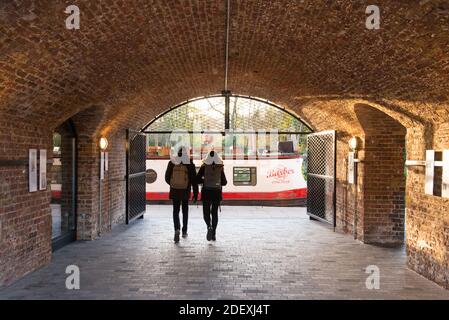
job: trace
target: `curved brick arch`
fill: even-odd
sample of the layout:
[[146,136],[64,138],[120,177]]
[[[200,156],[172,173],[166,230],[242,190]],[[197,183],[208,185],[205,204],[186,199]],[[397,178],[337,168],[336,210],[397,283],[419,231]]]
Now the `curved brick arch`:
[[376,108],[366,104],[355,104],[354,109],[363,131],[363,144],[358,152],[358,157],[363,160],[358,169],[363,178],[362,184],[363,191],[363,211],[360,215],[360,224],[358,235],[364,242],[385,245],[401,245],[405,238],[405,192],[406,186],[405,165],[406,143],[406,128],[396,120]]
[[[111,182],[105,186],[114,198],[105,200],[104,207],[118,224],[123,212],[124,128],[140,128],[149,120],[170,106],[193,97],[218,94],[223,90],[225,63],[225,1],[145,1],[131,0],[79,1],[82,18],[80,31],[66,30],[64,25],[66,1],[2,1],[0,9],[0,149],[6,160],[24,160],[29,148],[51,148],[51,131],[69,118],[77,118],[84,129],[86,153],[86,187],[91,191],[86,201],[92,226],[80,238],[95,238],[98,230],[110,228],[94,224],[99,213],[94,177],[98,162],[97,137],[104,135],[110,140]],[[448,2],[443,0],[405,2],[390,0],[381,1],[382,23],[379,31],[365,29],[365,9],[370,1],[281,1],[231,0],[231,10],[229,89],[237,94],[263,97],[295,112],[317,131],[335,129],[339,131],[338,158],[343,165],[348,153],[347,139],[364,132],[353,106],[359,103],[370,105],[400,122],[407,130],[407,149],[411,160],[423,160],[425,148],[449,149],[446,121],[449,121],[449,65]],[[24,166],[1,168],[2,189],[24,194],[27,203],[39,204],[25,208],[15,196],[10,205],[0,208],[4,237],[0,244],[0,252],[12,263],[0,266],[0,284],[11,281],[49,261],[47,192],[27,194]],[[447,200],[423,195],[423,168],[410,168],[407,184],[408,204],[416,218],[411,228],[414,247],[427,242],[432,249],[420,248],[411,251],[409,266],[446,287],[448,282],[447,255]],[[352,190],[347,184],[346,171],[338,171],[339,225],[343,231],[351,232],[351,209],[343,204],[343,194]],[[30,210],[43,227],[29,240],[26,231],[30,226],[23,218]],[[28,240],[33,248],[25,258],[17,248]],[[18,247],[9,246],[10,239],[18,239]],[[429,214],[439,218],[423,224]]]
[[[224,73],[224,3],[220,1],[192,1],[187,8],[180,4],[172,6],[162,0],[143,5],[137,1],[129,1],[125,7],[119,0],[110,0],[103,5],[81,3],[82,26],[78,33],[64,29],[65,3],[56,1],[37,5],[30,1],[23,1],[19,4],[3,4],[2,28],[6,45],[2,46],[2,82],[3,92],[0,109],[9,112],[20,106],[41,121],[59,123],[91,104],[105,103],[116,114],[123,111],[131,116],[136,111],[148,108],[146,118],[151,118],[154,109],[160,109],[192,97],[218,93],[222,90]],[[388,1],[381,7],[384,18],[381,32],[370,32],[364,28],[364,9],[367,4],[347,1],[330,5],[324,2],[302,3],[295,1],[274,2],[232,1],[230,55],[230,89],[239,94],[265,97],[281,105],[294,106],[295,97],[359,95],[407,102],[412,114],[421,112],[419,103],[447,104],[447,74],[442,67],[447,63],[447,33],[444,28],[449,17],[441,13],[448,9],[443,1],[409,4],[405,7],[394,1]],[[434,41],[425,43],[421,41],[421,34],[431,34]],[[140,102],[124,106],[119,101],[136,100]],[[121,121],[129,122],[125,115]]]

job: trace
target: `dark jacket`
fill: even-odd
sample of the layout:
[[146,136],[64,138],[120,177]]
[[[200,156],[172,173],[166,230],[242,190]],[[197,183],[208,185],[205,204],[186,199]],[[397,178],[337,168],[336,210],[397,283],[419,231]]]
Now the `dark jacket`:
[[[220,189],[211,189],[205,188],[204,185],[201,191],[201,200],[204,201],[209,201],[214,202],[221,201],[222,199],[222,188]],[[197,175],[197,183],[200,184],[204,184],[205,166],[203,163]],[[222,187],[227,185],[227,180],[224,171],[224,169],[221,174],[221,183]]]
[[[190,164],[182,164],[187,166],[188,171],[189,181],[187,189],[173,189],[171,186],[170,189],[169,198],[173,200],[189,200],[192,188],[193,187],[194,198],[197,198],[199,190],[198,185],[196,181],[196,173],[195,166],[192,160]],[[171,160],[168,164],[167,169],[165,175],[165,179],[166,183],[170,185],[170,181],[173,173],[174,164]]]

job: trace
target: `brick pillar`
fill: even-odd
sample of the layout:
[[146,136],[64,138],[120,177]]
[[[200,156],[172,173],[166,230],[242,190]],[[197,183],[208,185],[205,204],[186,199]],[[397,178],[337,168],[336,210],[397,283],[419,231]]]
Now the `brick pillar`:
[[99,230],[98,226],[99,204],[99,185],[100,149],[98,144],[99,138],[98,132],[104,122],[105,112],[104,108],[95,106],[83,111],[72,117],[77,132],[78,140],[78,199],[77,240],[92,240],[98,237]]
[[[125,219],[125,183],[126,137],[124,128],[111,132],[106,130],[102,131],[102,126],[104,119],[104,109],[100,107],[92,107],[76,115],[71,119],[74,121],[78,136],[78,211],[77,238],[81,240],[91,240],[96,238],[100,232],[104,232],[111,229],[113,225],[123,223]],[[107,151],[109,155],[109,171],[105,173],[105,179],[100,182],[99,178],[100,174],[100,155],[99,140],[103,135],[110,142]],[[100,183],[101,183],[101,218],[100,215]]]
[[80,135],[78,138],[78,208],[77,231],[77,240],[92,240],[96,238],[98,234],[97,218],[99,210],[99,149],[92,137]]

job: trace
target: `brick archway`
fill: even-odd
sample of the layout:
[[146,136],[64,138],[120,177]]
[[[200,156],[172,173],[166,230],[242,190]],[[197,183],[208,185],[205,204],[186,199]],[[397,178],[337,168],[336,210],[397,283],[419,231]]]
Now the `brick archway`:
[[[0,256],[0,285],[8,283],[45,264],[50,260],[49,225],[49,191],[29,193],[27,187],[27,153],[30,148],[51,148],[51,132],[69,118],[74,118],[80,137],[80,211],[89,230],[78,234],[79,239],[94,239],[98,232],[122,221],[124,186],[125,128],[141,129],[149,119],[164,111],[166,107],[195,96],[215,95],[221,93],[225,68],[225,2],[194,0],[173,6],[167,1],[159,1],[143,6],[137,1],[105,0],[102,6],[80,2],[82,25],[80,30],[66,30],[64,26],[66,4],[62,1],[4,1],[0,6],[1,45],[0,50],[0,196]],[[337,2],[288,0],[278,1],[232,0],[229,60],[229,90],[251,96],[261,96],[295,112],[316,131],[338,130],[338,161],[342,164],[347,157],[347,139],[354,135],[365,136],[363,126],[369,131],[369,120],[363,113],[382,118],[383,114],[373,111],[354,112],[354,103],[370,101],[374,107],[400,122],[407,130],[407,153],[412,160],[424,160],[425,148],[439,150],[449,148],[447,123],[449,119],[448,36],[446,28],[448,23],[447,4],[444,0],[407,3],[406,8],[402,1],[386,0],[382,7],[382,31],[364,29],[366,3],[347,0]],[[408,222],[410,265],[413,269],[447,287],[449,276],[447,235],[449,200],[423,194],[424,168],[410,168],[407,182],[407,208],[411,218]],[[365,209],[361,190],[359,208],[346,201],[345,194],[351,197],[354,190],[347,186],[346,171],[341,169],[338,173],[337,197],[340,205],[338,224],[344,232],[351,232],[352,214]],[[110,142],[110,169],[105,186],[109,196],[102,199],[105,205],[99,206],[97,175],[99,158],[97,141],[103,134]],[[366,224],[366,236],[373,241],[386,230],[372,229]],[[103,226],[99,225],[100,206],[104,211]],[[367,133],[378,140],[382,135]],[[378,171],[368,171],[375,178]]]
[[371,106],[362,104],[355,104],[354,109],[363,131],[363,138],[364,142],[359,154],[363,161],[360,166],[360,172],[363,176],[362,186],[363,190],[363,212],[361,222],[361,233],[358,237],[365,242],[382,245],[399,245],[403,243],[404,239],[406,177],[405,173],[406,145],[406,129],[397,121],[381,111]]

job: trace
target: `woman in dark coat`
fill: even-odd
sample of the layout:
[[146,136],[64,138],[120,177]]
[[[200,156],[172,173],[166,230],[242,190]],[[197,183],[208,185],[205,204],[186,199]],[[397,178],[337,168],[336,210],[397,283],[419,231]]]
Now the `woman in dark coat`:
[[174,239],[175,243],[179,243],[180,230],[181,228],[179,215],[181,206],[182,206],[183,219],[182,234],[183,238],[187,237],[188,221],[188,202],[190,198],[192,188],[193,186],[193,199],[196,204],[198,196],[198,185],[196,181],[196,173],[195,166],[192,159],[188,157],[186,150],[182,148],[178,152],[178,158],[187,157],[187,161],[183,161],[180,165],[185,166],[188,177],[187,187],[180,189],[172,187],[172,180],[175,164],[173,161],[169,161],[165,175],[165,182],[170,185],[169,199],[173,200],[173,218],[175,231],[175,235]]
[[[222,159],[213,151],[211,151],[203,162],[203,163],[197,175],[197,183],[203,185],[201,192],[201,200],[203,204],[203,214],[204,220],[207,226],[207,241],[216,241],[216,230],[218,223],[218,209],[222,200],[222,186],[227,185],[227,180],[224,171]],[[218,186],[210,187],[205,183],[206,169],[207,166],[212,166],[221,171],[221,177]]]

